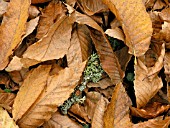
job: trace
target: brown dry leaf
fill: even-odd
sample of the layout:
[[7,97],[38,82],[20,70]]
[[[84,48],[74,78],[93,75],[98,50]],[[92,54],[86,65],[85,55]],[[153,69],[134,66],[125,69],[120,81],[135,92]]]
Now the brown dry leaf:
[[7,10],[8,2],[6,2],[2,0],[0,0],[0,19],[6,11]]
[[45,128],[82,128],[82,126],[72,120],[66,115],[62,115],[58,112],[57,112],[53,114],[51,119],[44,123],[42,127]]
[[71,44],[68,51],[67,56],[68,67],[69,66],[74,65],[80,63],[81,63],[86,60],[87,60],[89,56],[91,53],[92,46],[91,45],[91,40],[89,30],[86,25],[76,25],[72,32]]
[[[18,125],[22,128],[34,128],[42,125],[43,123],[51,118],[52,114],[56,112],[57,111],[57,107],[64,103],[64,101],[68,99],[70,95],[74,90],[74,89],[77,85],[84,70],[86,63],[87,62],[83,62],[83,63],[73,66],[75,67],[66,68],[58,73],[58,75],[53,75],[48,77],[48,82],[47,80],[46,85],[43,91],[36,101],[34,101],[34,103],[27,111],[22,117],[22,118],[18,120]],[[24,102],[28,102],[30,99],[28,98],[30,97],[26,98]],[[30,88],[31,90],[33,89],[33,93],[30,93],[35,95],[34,90],[33,88]],[[20,104],[16,104],[19,106],[20,106]],[[38,81],[41,82],[41,80]]]
[[[148,69],[148,73],[147,76],[151,76],[158,73],[162,68],[163,66],[163,61],[165,54],[165,45],[163,42],[161,49],[160,55],[157,60],[153,67],[149,67]],[[157,49],[157,51],[158,51],[158,50]]]
[[110,23],[111,29],[114,29],[120,26],[121,26],[121,25],[120,21],[116,18]]
[[72,28],[72,18],[67,16],[62,16],[58,21],[51,26],[46,36],[45,36],[40,40],[34,44],[29,47],[24,54],[23,57],[24,58],[34,59],[38,61],[44,61],[48,60],[57,59],[64,57],[64,56],[67,52],[70,45],[71,32]]
[[101,99],[97,102],[97,105],[94,111],[94,115],[92,121],[92,125],[91,123],[92,127],[93,128],[103,128],[104,126],[104,120],[103,122],[104,113],[106,109],[108,102],[108,100],[102,96],[101,95]]
[[31,0],[32,5],[33,4],[36,4],[43,3],[51,1],[52,0]]
[[1,106],[0,109],[0,128],[19,128],[15,123],[11,117],[9,115],[6,110],[4,110]]
[[42,92],[46,84],[48,75],[51,68],[51,66],[42,65],[44,66],[39,66],[39,67],[31,71],[30,72],[20,88],[19,92],[17,94],[15,101],[14,100],[13,110],[12,112],[14,120],[16,121],[22,117],[30,108],[40,95]]
[[80,117],[86,121],[86,122],[90,123],[90,118],[89,120],[88,115],[86,111],[85,112],[85,107],[80,105],[81,104],[74,104],[74,106],[73,104],[69,110],[68,114],[71,115],[73,115],[77,117],[77,118],[81,118]]
[[163,117],[159,117],[155,119],[151,119],[145,122],[140,123],[136,124],[133,125],[133,128],[168,128],[168,127],[170,124],[170,117],[166,117],[163,121]]
[[101,0],[89,0],[91,1],[87,0],[78,0],[78,4],[82,11],[83,11],[88,15],[94,15],[96,13],[104,12],[108,11],[108,7],[104,4],[103,4]]
[[90,82],[87,84],[87,87],[91,88],[92,87],[100,87],[101,89],[105,89],[110,86],[113,86],[113,84],[110,78],[106,77],[108,78],[105,78],[96,83]]
[[168,22],[164,22],[164,24],[162,26],[161,35],[163,39],[166,43],[166,48],[170,49],[169,42],[170,44],[170,36],[169,38],[170,30],[170,23]]
[[77,1],[78,0],[65,0],[66,3],[71,6],[74,7]]
[[167,94],[168,100],[170,103],[170,86],[168,84],[167,86]]
[[96,92],[89,92],[88,91],[87,96],[85,103],[85,108],[88,115],[91,120],[92,128],[103,128],[104,126],[103,118],[104,114],[105,111],[108,103],[108,100],[101,95],[100,93]]
[[170,52],[166,52],[165,54],[164,61],[164,72],[166,76],[166,81],[169,82],[170,82]]
[[153,7],[153,10],[163,9],[166,5],[162,0],[156,0],[156,1]]
[[118,39],[124,42],[125,42],[125,36],[123,32],[120,28],[117,27],[113,29],[108,29],[104,32],[111,37]]
[[131,115],[138,117],[146,118],[147,119],[154,118],[158,116],[163,113],[166,113],[169,109],[170,111],[170,105],[163,105],[162,103],[156,102],[151,103],[153,104],[148,104],[148,105],[141,109],[140,109],[133,107],[130,108],[131,112]]
[[143,4],[142,1],[142,0],[119,0],[102,0],[116,16],[121,23],[126,37],[126,44],[129,48],[129,53],[134,54],[132,55],[139,56],[144,55],[144,54],[148,49],[150,44],[150,40],[152,35],[153,30],[152,27],[152,23],[150,18],[146,11],[146,9]]
[[11,0],[8,6],[7,12],[5,14],[3,18],[3,20],[0,29],[0,65],[0,70],[4,69],[8,63],[8,57],[13,53],[13,49],[20,43],[22,35],[23,35],[25,30],[25,26],[28,16],[28,11],[30,4],[30,0]]
[[100,61],[103,69],[109,76],[111,79],[113,83],[113,84],[117,84],[117,83],[121,82],[124,76],[124,72],[122,71],[118,60],[108,40],[105,35],[102,35],[102,33],[96,30],[91,30],[91,33],[90,34],[94,44],[95,44],[95,47],[99,56]]
[[134,87],[136,99],[137,107],[138,108],[144,107],[148,102],[159,90],[163,85],[161,78],[160,78],[156,75],[155,74],[153,78],[151,75],[152,79],[150,81],[150,78],[148,76],[148,71],[147,67],[143,64],[143,62],[138,59],[137,62],[138,62],[136,66],[135,64],[135,74]]
[[170,17],[169,16],[170,12],[170,8],[166,8],[162,10],[159,14],[160,17],[163,21],[170,22]]
[[4,69],[8,72],[20,70],[22,69],[23,64],[19,61],[22,59],[16,56],[14,56],[8,65],[9,66]]
[[11,71],[13,72],[8,72],[9,75],[12,80],[16,83],[20,85],[22,85],[19,83],[23,82],[23,79],[21,75],[20,71]]
[[38,17],[38,16],[40,12],[36,6],[31,5],[29,8],[29,19],[33,19],[37,17]]
[[51,1],[47,7],[45,9],[41,17],[40,18],[40,22],[39,22],[37,31],[36,38],[40,39],[45,35],[46,35],[50,28],[59,18],[60,17],[63,15],[65,15],[66,10],[61,2]]
[[117,84],[113,92],[111,101],[107,108],[107,109],[104,115],[104,128],[130,128],[132,127],[132,123],[130,122],[129,111],[129,105],[130,107],[132,103],[131,102],[122,84],[123,83],[118,83],[120,84]]
[[14,104],[14,100],[16,96],[16,95],[12,93],[7,93],[3,92],[5,93],[0,93],[0,106],[4,107],[6,110],[9,110],[7,111],[11,113],[13,102]]
[[125,47],[119,50],[115,51],[115,53],[118,59],[121,66],[121,69],[124,71],[126,71],[126,68],[128,64],[131,59],[132,55],[128,53],[128,48],[126,45]]

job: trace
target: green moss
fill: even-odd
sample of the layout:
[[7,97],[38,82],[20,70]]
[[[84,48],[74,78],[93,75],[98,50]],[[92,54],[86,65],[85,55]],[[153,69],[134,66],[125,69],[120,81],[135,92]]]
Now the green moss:
[[4,89],[5,92],[9,93],[13,92],[9,89]]

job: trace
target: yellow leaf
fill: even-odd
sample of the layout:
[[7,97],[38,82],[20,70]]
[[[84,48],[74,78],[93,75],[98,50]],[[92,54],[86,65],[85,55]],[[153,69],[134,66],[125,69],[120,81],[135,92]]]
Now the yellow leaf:
[[142,0],[102,0],[116,16],[121,23],[126,37],[126,44],[129,48],[129,52],[134,55],[136,56],[140,56],[144,54],[148,49],[150,44],[150,40],[152,35],[153,30],[152,27],[152,23],[150,18],[146,11],[146,7],[145,9],[143,2],[142,4]]

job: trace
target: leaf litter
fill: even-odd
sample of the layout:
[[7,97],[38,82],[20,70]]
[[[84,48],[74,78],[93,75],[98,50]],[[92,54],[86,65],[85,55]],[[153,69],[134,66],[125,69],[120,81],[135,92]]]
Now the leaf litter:
[[170,21],[169,17],[170,13],[170,2],[166,0],[96,0],[20,0],[0,0],[0,127],[5,128],[57,128],[61,127],[68,128],[136,128],[168,128],[170,124],[170,55],[169,51],[170,47],[170,40],[169,36],[170,30]]

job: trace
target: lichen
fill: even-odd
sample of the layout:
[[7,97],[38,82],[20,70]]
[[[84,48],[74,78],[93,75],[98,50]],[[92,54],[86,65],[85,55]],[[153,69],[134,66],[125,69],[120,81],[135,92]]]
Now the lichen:
[[[104,71],[101,66],[100,64],[99,57],[97,54],[98,53],[95,53],[91,55],[88,61],[86,68],[83,73],[83,79],[80,85],[77,86],[74,91],[71,95],[69,99],[64,102],[63,105],[62,105],[59,107],[61,112],[64,114],[67,114],[68,109],[74,104],[79,103],[83,103],[86,98],[85,96],[82,96],[82,93],[84,89],[85,89],[88,82],[92,82],[96,83],[97,82],[102,78],[102,73],[103,75]],[[77,93],[78,92],[80,93]]]

